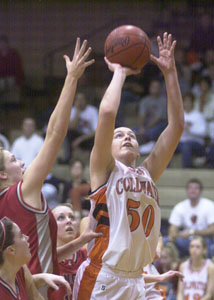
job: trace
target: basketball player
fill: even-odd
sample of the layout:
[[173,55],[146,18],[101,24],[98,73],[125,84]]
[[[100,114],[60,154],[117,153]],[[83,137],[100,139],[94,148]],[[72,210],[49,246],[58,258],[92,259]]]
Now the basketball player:
[[[59,271],[60,275],[64,276],[66,280],[70,283],[71,291],[73,290],[73,286],[75,277],[78,269],[82,262],[86,260],[87,256],[87,250],[82,248],[81,247],[93,238],[101,236],[101,235],[90,230],[88,224],[84,231],[81,235],[81,242],[79,238],[76,239],[78,232],[78,221],[75,216],[71,203],[64,203],[55,207],[52,211],[57,223],[58,230],[57,235],[58,258],[59,264]],[[59,290],[52,293],[52,300],[56,299],[60,299],[61,294]],[[72,293],[69,298],[72,300]],[[60,251],[62,246],[64,248]]]
[[0,295],[2,300],[12,300],[17,299],[23,300],[27,299],[36,300],[44,299],[38,291],[37,286],[41,284],[48,284],[57,288],[56,283],[64,285],[70,293],[69,285],[68,284],[63,277],[50,274],[39,274],[32,276],[28,269],[24,264],[28,261],[31,255],[30,252],[28,240],[28,237],[23,234],[18,226],[8,218],[5,217],[0,220]]
[[80,47],[80,40],[78,37],[72,62],[68,56],[64,56],[66,62],[67,74],[63,88],[58,102],[50,118],[44,143],[39,153],[27,169],[24,171],[24,163],[16,158],[13,154],[0,148],[0,217],[8,216],[12,220],[19,225],[22,232],[29,237],[29,242],[32,255],[28,265],[33,274],[45,272],[58,274],[58,268],[56,248],[57,228],[56,222],[50,210],[47,206],[47,202],[41,194],[41,189],[44,181],[51,169],[58,153],[67,131],[72,105],[76,90],[78,80],[82,75],[85,69],[94,62],[94,60],[86,61],[91,51],[91,47],[86,51],[87,40]]
[[172,36],[164,33],[162,42],[161,37],[157,38],[159,49],[159,59],[151,55],[151,60],[156,63],[161,70],[165,79],[168,98],[168,125],[159,138],[154,149],[149,156],[139,167],[134,166],[136,159],[139,155],[139,146],[135,135],[131,129],[125,127],[114,129],[116,116],[120,102],[121,92],[126,76],[140,72],[110,62],[106,59],[109,68],[113,73],[113,78],[101,102],[99,110],[99,120],[95,136],[95,140],[90,159],[90,175],[92,192],[90,196],[92,206],[91,213],[91,221],[96,232],[102,232],[104,236],[89,243],[89,258],[80,267],[76,276],[73,293],[73,299],[84,300],[92,299],[113,300],[117,299],[126,300],[145,299],[144,290],[144,282],[142,274],[142,267],[152,262],[155,255],[160,229],[160,209],[158,201],[158,194],[155,184],[167,166],[179,141],[184,125],[183,106],[178,81],[174,58],[174,50],[176,42],[172,42]]
[[214,289],[213,285],[214,273],[214,266],[210,259],[206,259],[206,243],[204,239],[200,236],[196,236],[192,238],[189,248],[190,257],[187,261],[183,262],[180,266],[180,271],[183,273],[184,277],[183,281],[179,281],[177,297],[177,300],[193,300],[197,299],[204,300],[212,300],[214,296]]

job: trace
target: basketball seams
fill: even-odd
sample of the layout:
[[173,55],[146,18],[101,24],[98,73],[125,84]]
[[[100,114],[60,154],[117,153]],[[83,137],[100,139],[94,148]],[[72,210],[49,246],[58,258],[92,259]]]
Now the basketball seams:
[[[122,54],[121,53],[126,51],[136,46],[141,45],[142,45],[142,42],[138,42],[140,43],[132,44],[130,46],[120,50],[121,51],[117,51],[117,53],[113,54],[108,56],[108,58],[111,58],[118,55],[118,54]],[[145,45],[144,46],[145,48]]]
[[138,27],[132,26],[132,31],[130,31],[128,27],[132,25],[126,25],[119,27],[111,32],[107,37],[105,42],[104,49],[106,57],[113,63],[118,63],[124,66],[129,67],[134,69],[141,68],[148,62],[150,58],[151,48],[150,41],[146,33]]

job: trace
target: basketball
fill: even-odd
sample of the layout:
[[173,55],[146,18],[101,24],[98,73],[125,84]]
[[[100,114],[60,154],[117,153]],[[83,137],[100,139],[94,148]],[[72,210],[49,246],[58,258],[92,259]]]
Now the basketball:
[[105,41],[104,50],[105,55],[110,62],[114,63],[118,63],[125,67],[128,67],[134,69],[139,69],[143,68],[150,59],[151,47],[150,41],[147,35],[143,30],[138,27],[131,25],[124,25],[114,29],[107,37]]

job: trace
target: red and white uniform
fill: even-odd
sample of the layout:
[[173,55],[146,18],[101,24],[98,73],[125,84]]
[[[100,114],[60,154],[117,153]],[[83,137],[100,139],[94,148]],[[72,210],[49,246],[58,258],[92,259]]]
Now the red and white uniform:
[[[74,292],[74,299],[82,300],[93,299],[129,299],[130,295],[127,292],[119,298],[114,298],[108,294],[108,284],[102,284],[103,274],[108,274],[111,280],[115,275],[120,277],[133,278],[139,281],[139,287],[133,282],[129,284],[134,285],[142,291],[143,287],[141,279],[142,267],[152,262],[154,258],[160,230],[160,210],[158,202],[158,193],[148,171],[142,167],[134,168],[126,166],[120,162],[116,161],[114,169],[111,174],[107,183],[98,189],[90,195],[91,203],[91,216],[92,228],[97,232],[102,232],[103,236],[90,242],[88,247],[89,259],[79,269],[75,283]],[[93,280],[89,280],[89,274],[94,274]],[[121,287],[126,283],[121,283]],[[114,293],[117,294],[117,289]]]
[[204,265],[201,269],[200,271],[195,272],[191,270],[190,260],[188,259],[185,263],[183,271],[184,279],[183,278],[184,294],[185,300],[196,300],[194,299],[200,300],[203,296],[205,294],[208,280],[208,267],[211,262],[208,258]]
[[28,266],[32,274],[43,273],[54,273],[58,274],[58,266],[56,249],[57,229],[57,225],[54,217],[50,209],[48,208],[46,200],[42,197],[42,210],[36,209],[30,206],[23,201],[21,193],[21,186],[22,182],[5,189],[0,192],[0,218],[6,216],[8,217],[19,226],[22,232],[29,237],[29,241],[31,254],[31,258],[28,264]]
[[27,294],[26,293],[26,289],[25,282],[24,271],[22,267],[17,273],[16,276],[16,288],[15,292],[14,289],[0,277],[0,299],[3,300],[28,300]]
[[[62,261],[59,263],[59,267],[60,275],[64,276],[64,277],[69,283],[71,287],[72,292],[73,290],[74,280],[78,269],[82,262],[86,260],[87,256],[87,250],[85,249],[81,249],[74,253],[74,254],[72,259],[66,259]],[[66,298],[65,295],[63,299],[62,296],[62,291],[59,290],[57,291],[52,292],[51,296],[51,300],[56,300],[61,299],[72,300],[72,293],[69,299],[69,297]],[[64,290],[64,294],[66,294],[65,288]]]
[[[145,299],[148,300],[165,300],[166,298],[165,292],[161,289],[157,283],[145,283]],[[143,268],[143,273],[146,274],[159,275],[159,273],[153,264],[149,264]]]

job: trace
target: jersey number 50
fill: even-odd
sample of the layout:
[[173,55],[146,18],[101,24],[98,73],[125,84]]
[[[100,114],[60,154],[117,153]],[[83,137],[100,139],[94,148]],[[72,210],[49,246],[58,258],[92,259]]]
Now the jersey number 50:
[[148,237],[151,231],[154,224],[154,220],[155,216],[154,209],[152,205],[148,205],[145,209],[142,215],[142,217],[140,216],[138,211],[136,210],[139,208],[140,204],[140,202],[130,199],[128,199],[127,204],[127,214],[131,216],[131,221],[130,228],[131,232],[135,231],[138,227],[140,223],[140,218],[142,218],[142,224],[144,231],[146,237]]

